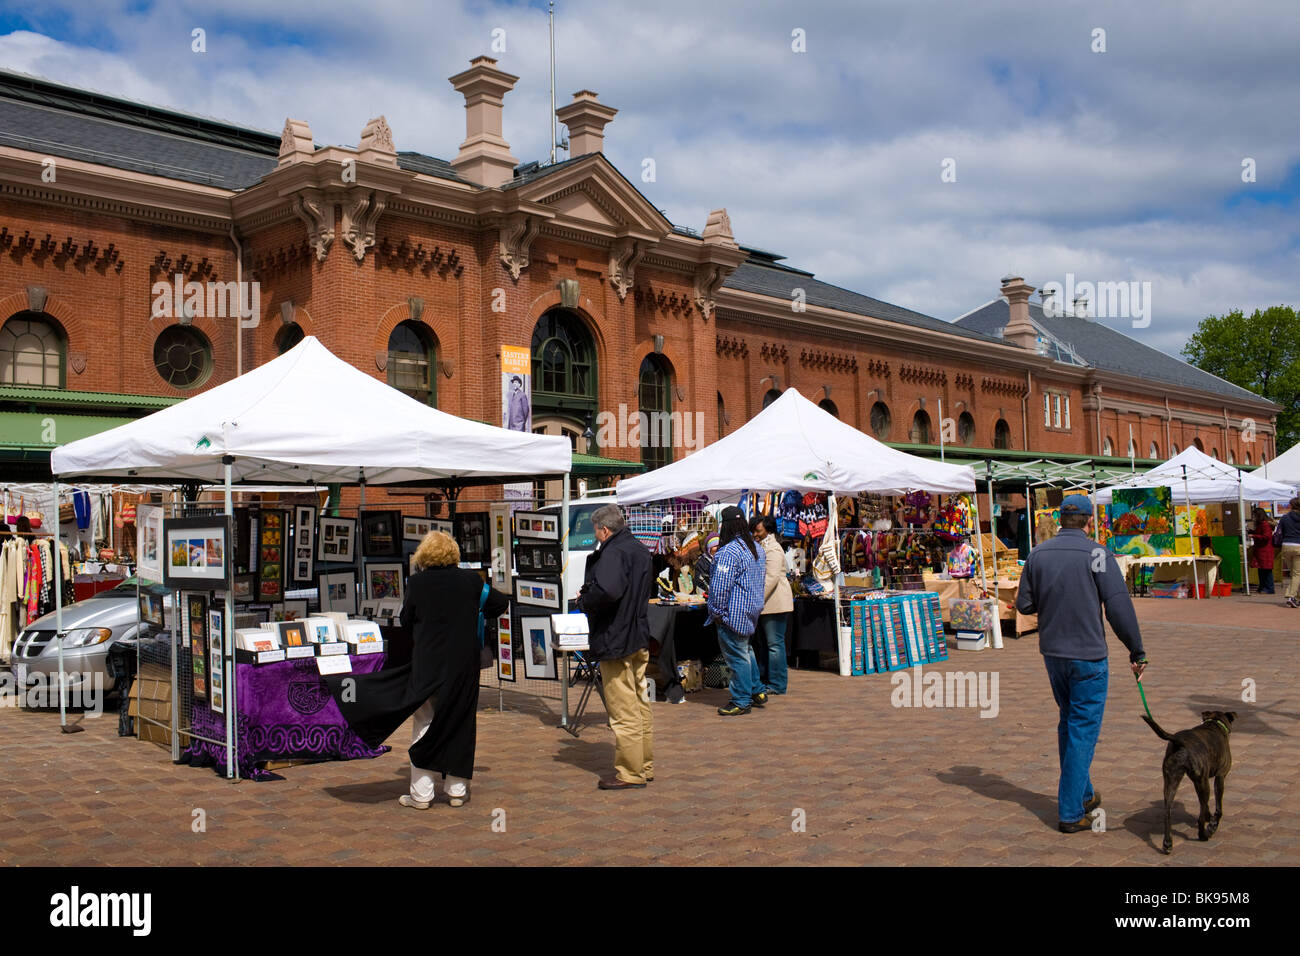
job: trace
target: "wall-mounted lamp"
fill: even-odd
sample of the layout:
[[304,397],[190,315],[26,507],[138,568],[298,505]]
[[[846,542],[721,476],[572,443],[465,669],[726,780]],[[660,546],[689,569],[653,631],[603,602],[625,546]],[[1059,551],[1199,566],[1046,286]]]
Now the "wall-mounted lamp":
[[424,302],[423,298],[418,296],[411,296],[407,299],[410,315],[410,319],[414,321],[420,321],[422,317]]
[[282,302],[280,309],[281,319],[282,325],[286,326],[292,324],[295,318],[293,318],[295,309],[294,302],[290,299]]
[[561,297],[561,305],[565,308],[575,308],[578,306],[580,294],[580,287],[577,279],[562,279],[557,284],[556,288],[560,291]]
[[655,334],[653,337],[653,342],[654,344],[653,349],[656,354],[663,354],[664,338],[663,334]]

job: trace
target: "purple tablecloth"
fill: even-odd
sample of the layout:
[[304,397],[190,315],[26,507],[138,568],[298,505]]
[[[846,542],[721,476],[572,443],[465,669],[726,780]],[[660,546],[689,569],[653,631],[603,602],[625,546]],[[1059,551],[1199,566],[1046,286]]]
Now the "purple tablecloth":
[[[372,758],[387,752],[390,747],[368,748],[348,726],[318,672],[314,657],[260,665],[236,663],[238,713],[236,717],[237,760],[239,776],[256,780],[272,779],[274,775],[256,765],[272,759],[347,759]],[[194,700],[192,710],[193,732],[220,740],[225,740],[225,716],[212,711],[205,700]],[[214,765],[220,774],[226,773],[225,745],[194,739],[183,755],[198,766]],[[359,675],[380,671],[386,658],[385,653],[351,656],[352,672]]]

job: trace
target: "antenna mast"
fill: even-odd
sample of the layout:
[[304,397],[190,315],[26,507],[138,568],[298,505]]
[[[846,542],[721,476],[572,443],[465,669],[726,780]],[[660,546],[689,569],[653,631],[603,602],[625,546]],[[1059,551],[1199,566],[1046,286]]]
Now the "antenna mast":
[[551,127],[550,140],[551,144],[550,153],[550,163],[554,164],[556,160],[556,144],[557,140],[555,94],[555,50],[554,27],[554,0],[550,0],[548,16],[550,40],[550,117]]

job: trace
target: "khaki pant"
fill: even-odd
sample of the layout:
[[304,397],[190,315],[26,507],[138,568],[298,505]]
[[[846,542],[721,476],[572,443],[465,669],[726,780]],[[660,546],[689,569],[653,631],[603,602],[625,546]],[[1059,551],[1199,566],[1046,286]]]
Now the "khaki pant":
[[645,699],[645,677],[649,656],[649,649],[643,649],[622,659],[600,663],[604,697],[610,724],[615,736],[615,767],[618,778],[626,783],[643,783],[653,778],[652,729],[651,703]]
[[1281,562],[1284,569],[1289,569],[1290,575],[1285,592],[1287,597],[1300,599],[1300,545],[1284,545],[1281,549]]

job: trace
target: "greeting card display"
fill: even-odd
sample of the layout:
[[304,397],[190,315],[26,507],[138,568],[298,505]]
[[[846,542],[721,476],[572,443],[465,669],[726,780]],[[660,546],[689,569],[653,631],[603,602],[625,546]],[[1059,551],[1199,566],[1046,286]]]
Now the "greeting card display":
[[296,506],[294,510],[294,532],[292,568],[292,579],[296,582],[311,582],[313,578],[314,562],[315,509],[310,506]]
[[228,517],[224,515],[213,515],[204,517],[163,519],[164,553],[164,580],[168,587],[182,589],[203,587],[224,590],[230,587],[231,572],[228,547],[230,535]]
[[262,510],[259,516],[258,539],[258,586],[257,597],[259,602],[278,603],[284,599],[284,564],[287,546],[287,512],[278,510]]
[[322,562],[353,563],[356,553],[357,520],[352,518],[320,517],[317,538],[317,559]]

